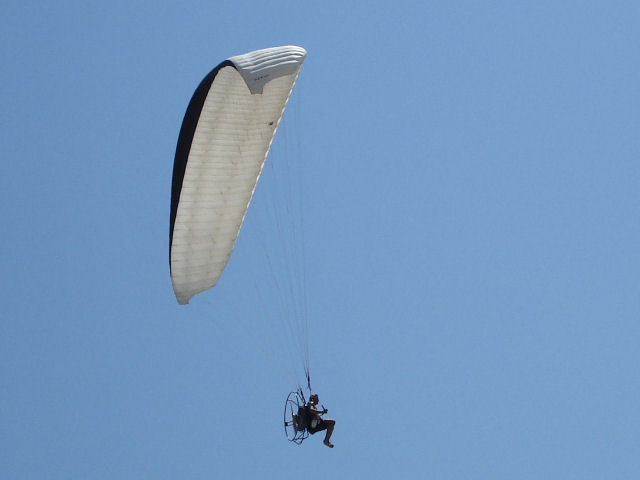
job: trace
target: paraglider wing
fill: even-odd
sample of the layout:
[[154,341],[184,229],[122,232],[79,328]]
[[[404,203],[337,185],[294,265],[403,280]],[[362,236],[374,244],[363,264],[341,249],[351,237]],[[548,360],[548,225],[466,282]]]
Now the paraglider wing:
[[170,223],[170,269],[174,291],[179,304],[187,304],[191,297],[214,286],[226,265],[232,251],[278,125],[306,54],[303,48],[294,45],[260,50],[229,58],[206,76],[196,90],[187,109],[179,136],[174,163]]

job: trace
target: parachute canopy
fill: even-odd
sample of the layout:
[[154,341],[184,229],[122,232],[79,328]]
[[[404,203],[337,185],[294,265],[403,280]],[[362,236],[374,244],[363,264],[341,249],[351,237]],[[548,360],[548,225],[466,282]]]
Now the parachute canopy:
[[185,304],[196,294],[215,286],[231,254],[273,139],[306,54],[303,48],[295,46],[284,46],[260,50],[229,58],[211,71],[198,86],[188,106],[179,135],[174,163],[170,220],[170,266],[172,283],[178,303]]

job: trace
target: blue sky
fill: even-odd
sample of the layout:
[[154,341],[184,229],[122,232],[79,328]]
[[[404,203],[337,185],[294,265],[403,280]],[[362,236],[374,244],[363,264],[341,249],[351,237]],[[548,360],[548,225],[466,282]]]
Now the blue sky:
[[[177,2],[6,2],[0,6],[1,219],[0,426],[0,473],[7,478],[331,478],[534,479],[637,478],[640,473],[639,353],[640,335],[640,177],[639,8],[636,2],[575,1],[415,2]],[[169,197],[173,157],[181,121],[193,90],[208,71],[229,56],[284,43],[304,46],[309,53],[268,161],[275,171],[282,158],[301,166],[312,382],[337,425],[331,451],[315,435],[298,448],[283,439],[281,412],[285,396],[294,386],[278,313],[264,320],[275,288],[266,279],[260,234],[262,196],[275,187],[267,168],[221,284],[181,308],[174,299],[168,268]]]

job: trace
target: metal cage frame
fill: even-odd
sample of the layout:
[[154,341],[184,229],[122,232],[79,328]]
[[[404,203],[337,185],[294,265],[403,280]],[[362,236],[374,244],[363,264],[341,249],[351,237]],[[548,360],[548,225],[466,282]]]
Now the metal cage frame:
[[284,426],[286,438],[290,441],[299,445],[310,435],[307,429],[297,430],[297,426],[294,426],[294,420],[293,415],[298,413],[299,407],[304,407],[307,403],[301,388],[296,391],[290,392],[285,402],[284,411]]

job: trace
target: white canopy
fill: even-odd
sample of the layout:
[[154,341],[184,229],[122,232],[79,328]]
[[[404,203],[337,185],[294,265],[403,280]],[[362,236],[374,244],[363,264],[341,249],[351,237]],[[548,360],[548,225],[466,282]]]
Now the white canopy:
[[187,304],[191,297],[214,286],[217,282],[231,254],[277,128],[307,52],[298,46],[285,46],[260,50],[229,58],[207,75],[196,91],[187,109],[179,137],[174,164],[171,209],[170,242],[170,264],[172,283],[179,304]]

